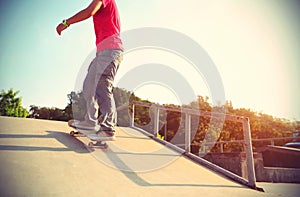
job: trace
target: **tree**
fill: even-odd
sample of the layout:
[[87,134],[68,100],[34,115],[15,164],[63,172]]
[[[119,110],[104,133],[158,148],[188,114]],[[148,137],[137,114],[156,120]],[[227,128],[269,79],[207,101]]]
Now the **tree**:
[[66,111],[58,108],[37,107],[39,106],[30,105],[30,118],[40,119],[53,120],[64,121],[68,121],[70,118],[68,114],[68,113],[64,112]]
[[3,90],[1,91],[0,98],[0,115],[3,116],[22,117],[26,117],[29,115],[28,111],[24,108],[22,106],[22,98],[17,96],[19,93],[19,91],[16,91],[16,93],[13,89],[9,89],[7,92]]
[[64,110],[65,113],[68,117],[68,119],[73,119],[73,118],[77,120],[84,120],[84,117],[86,113],[86,102],[85,100],[82,92],[77,93],[73,91],[71,93],[67,95],[69,100],[69,102],[65,109]]

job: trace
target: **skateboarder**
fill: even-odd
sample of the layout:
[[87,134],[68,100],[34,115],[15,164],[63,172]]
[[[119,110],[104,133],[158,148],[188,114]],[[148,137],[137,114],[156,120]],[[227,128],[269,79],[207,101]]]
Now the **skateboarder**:
[[[84,81],[83,88],[83,94],[87,104],[84,121],[73,120],[69,121],[69,125],[84,130],[94,130],[96,135],[102,140],[114,140],[115,136],[115,129],[114,131],[116,113],[114,100],[112,92],[113,84],[115,76],[123,56],[123,51],[122,42],[120,36],[120,18],[115,0],[92,0],[89,6],[68,19],[63,20],[56,28],[57,33],[61,35],[62,31],[77,23],[92,17],[93,19],[96,41],[97,51],[96,56],[90,64],[87,75]],[[98,121],[98,108],[100,108],[101,115]]]

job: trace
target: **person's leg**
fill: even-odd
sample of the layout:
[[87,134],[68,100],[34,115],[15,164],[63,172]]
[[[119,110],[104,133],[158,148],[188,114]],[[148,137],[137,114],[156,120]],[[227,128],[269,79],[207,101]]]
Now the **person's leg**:
[[100,112],[101,114],[99,118],[99,123],[101,127],[101,130],[109,131],[114,129],[115,123],[114,117],[116,112],[114,99],[112,91],[113,87],[113,81],[108,78],[106,77],[108,76],[102,76],[100,80],[99,81],[97,88],[100,91],[97,91],[98,102],[100,107]]
[[100,109],[101,115],[99,118],[99,123],[101,127],[101,131],[105,131],[109,133],[114,134],[114,127],[116,123],[116,110],[115,103],[112,90],[113,90],[113,85],[115,76],[120,64],[122,60],[122,53],[123,52],[114,50],[110,53],[113,58],[111,62],[105,69],[97,85],[96,95]]
[[84,119],[84,121],[80,121],[75,118],[79,116],[75,114],[74,115],[75,121],[72,122],[73,126],[74,126],[80,129],[98,130],[99,129],[98,122],[98,106],[97,101],[95,97],[95,95],[97,84],[99,79],[97,77],[97,64],[96,57],[90,64],[88,70],[88,72],[84,80],[82,93],[86,103],[86,109],[83,110],[86,112]]
[[98,125],[97,116],[98,118],[98,110],[99,106],[98,106],[96,98],[95,99],[96,86],[98,78],[97,77],[97,68],[96,57],[91,64],[89,68],[88,73],[85,79],[83,87],[83,95],[86,101],[86,110],[85,121],[90,124],[94,126]]

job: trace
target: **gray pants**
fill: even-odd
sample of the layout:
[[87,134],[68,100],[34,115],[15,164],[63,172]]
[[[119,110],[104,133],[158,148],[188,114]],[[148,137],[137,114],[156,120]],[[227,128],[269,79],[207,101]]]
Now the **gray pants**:
[[[83,95],[86,101],[87,105],[86,113],[85,117],[85,121],[89,122],[93,126],[98,125],[98,120],[102,130],[113,131],[113,127],[115,126],[116,122],[116,109],[113,95],[112,91],[113,87],[114,78],[121,62],[123,58],[123,52],[120,50],[104,50],[97,53],[96,56],[89,66],[88,72],[83,85]],[[98,111],[99,107],[101,115],[99,118]]]

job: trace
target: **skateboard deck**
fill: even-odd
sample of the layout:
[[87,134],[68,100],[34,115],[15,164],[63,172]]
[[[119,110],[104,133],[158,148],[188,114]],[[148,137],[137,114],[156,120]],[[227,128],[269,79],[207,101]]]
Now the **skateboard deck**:
[[94,130],[88,130],[80,129],[75,126],[74,126],[70,123],[73,123],[69,121],[67,125],[73,129],[70,133],[71,136],[76,137],[87,137],[90,141],[87,145],[88,147],[93,148],[97,147],[100,148],[104,148],[104,149],[108,148],[108,144],[104,141],[106,140],[101,140],[96,137],[90,136],[90,134],[97,132]]

